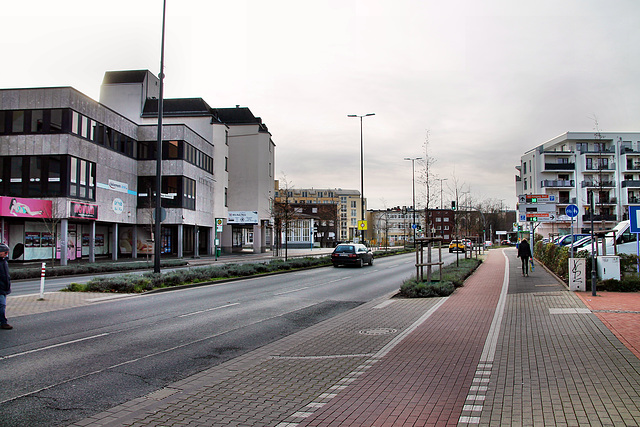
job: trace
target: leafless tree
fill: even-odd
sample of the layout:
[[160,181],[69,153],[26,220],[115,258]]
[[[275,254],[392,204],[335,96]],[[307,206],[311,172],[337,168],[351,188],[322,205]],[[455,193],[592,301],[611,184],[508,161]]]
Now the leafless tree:
[[55,266],[55,260],[57,247],[60,237],[58,234],[58,226],[63,218],[64,210],[60,203],[65,203],[64,199],[56,199],[58,198],[52,200],[50,215],[46,215],[42,218],[44,226],[48,233],[51,237],[51,241],[49,242],[51,249],[51,265]]
[[430,144],[430,132],[427,128],[425,138],[422,146],[423,152],[423,159],[419,160],[419,164],[423,167],[419,171],[418,180],[422,185],[419,193],[423,196],[424,204],[424,226],[427,231],[427,235],[430,235],[430,231],[432,227],[428,222],[428,212],[431,205],[433,188],[434,186],[435,176],[433,172],[433,168],[437,160],[431,155],[429,146]]

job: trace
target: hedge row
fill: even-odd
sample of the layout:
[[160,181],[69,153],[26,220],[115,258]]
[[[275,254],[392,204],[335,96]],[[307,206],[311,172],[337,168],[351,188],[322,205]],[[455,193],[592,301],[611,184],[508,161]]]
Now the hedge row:
[[[636,255],[624,254],[619,254],[620,258],[621,280],[609,279],[604,281],[598,280],[596,284],[596,289],[600,291],[625,292],[631,292],[640,291],[640,278],[637,272],[638,257]],[[551,243],[544,244],[536,235],[536,242],[534,246],[534,254],[535,258],[566,283],[568,283],[568,271],[569,247],[559,247]],[[586,261],[587,278],[591,278],[592,266],[591,253],[583,249],[576,254],[575,258],[584,258]],[[591,280],[587,280],[586,287],[589,292],[591,289]]]
[[213,266],[193,267],[165,273],[146,273],[139,275],[133,274],[95,278],[84,284],[71,283],[65,290],[70,291],[107,292],[139,293],[162,288],[214,281],[223,279],[245,277],[260,274],[272,273],[282,271],[320,266],[330,265],[330,258],[325,256],[316,258],[312,257],[296,258],[287,261],[276,260],[266,263],[236,264],[226,264]]
[[[77,264],[62,266],[46,267],[46,277],[53,277],[105,273],[117,271],[129,271],[153,268],[153,262],[141,261],[126,261],[124,262],[103,262],[87,264]],[[10,272],[12,280],[40,278],[41,274],[41,266],[25,267],[11,264],[10,268]],[[184,266],[188,264],[187,260],[175,259],[170,260],[161,260],[161,266],[165,268]]]

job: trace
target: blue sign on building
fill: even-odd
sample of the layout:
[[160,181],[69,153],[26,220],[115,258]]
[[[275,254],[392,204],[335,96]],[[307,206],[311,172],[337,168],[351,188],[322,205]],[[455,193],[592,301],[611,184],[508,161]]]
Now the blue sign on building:
[[629,206],[630,233],[640,233],[640,206]]

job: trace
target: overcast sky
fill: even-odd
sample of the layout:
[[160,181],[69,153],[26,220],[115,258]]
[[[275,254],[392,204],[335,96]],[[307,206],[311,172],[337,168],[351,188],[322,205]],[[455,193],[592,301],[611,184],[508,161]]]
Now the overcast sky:
[[[202,97],[211,107],[247,106],[266,123],[276,144],[276,176],[297,188],[360,188],[360,121],[346,115],[376,113],[364,119],[364,191],[370,209],[412,204],[412,166],[404,157],[425,157],[424,145],[428,133],[428,153],[435,161],[431,172],[444,180],[444,204],[448,206],[454,181],[475,200],[493,199],[515,209],[515,167],[524,152],[567,131],[594,131],[596,116],[601,131],[640,131],[640,2],[636,0],[560,0],[527,2],[508,0],[325,0],[319,3],[302,0],[167,0],[165,63],[165,97]],[[71,86],[97,100],[105,70],[147,69],[159,73],[162,0],[111,0],[107,3],[82,0],[27,0],[2,3],[0,88]],[[416,178],[417,204],[424,205],[424,190]],[[440,204],[440,184],[436,182],[431,208]],[[421,167],[416,161],[417,178]]]

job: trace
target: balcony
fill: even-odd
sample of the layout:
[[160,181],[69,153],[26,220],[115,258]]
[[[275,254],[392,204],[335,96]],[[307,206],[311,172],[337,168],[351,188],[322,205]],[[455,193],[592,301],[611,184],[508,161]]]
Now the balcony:
[[575,170],[575,163],[545,163],[545,171],[566,171]]
[[[610,187],[615,187],[615,183],[612,181],[582,181],[581,183],[581,187],[584,188],[591,188]],[[640,181],[635,181],[638,182],[638,186],[640,186]]]
[[570,188],[574,187],[576,181],[572,180],[545,180],[541,181],[541,187],[554,188],[564,188],[568,187]]
[[597,205],[613,205],[617,204],[617,198],[615,197],[611,197],[609,198],[603,198],[597,199],[594,203]]
[[630,196],[629,195],[627,204],[640,204],[640,197]]
[[621,187],[624,188],[640,188],[640,180],[623,180],[621,183]]
[[625,169],[623,170],[628,171],[636,171],[640,170],[640,162],[636,161],[633,162],[628,160],[626,163]]

